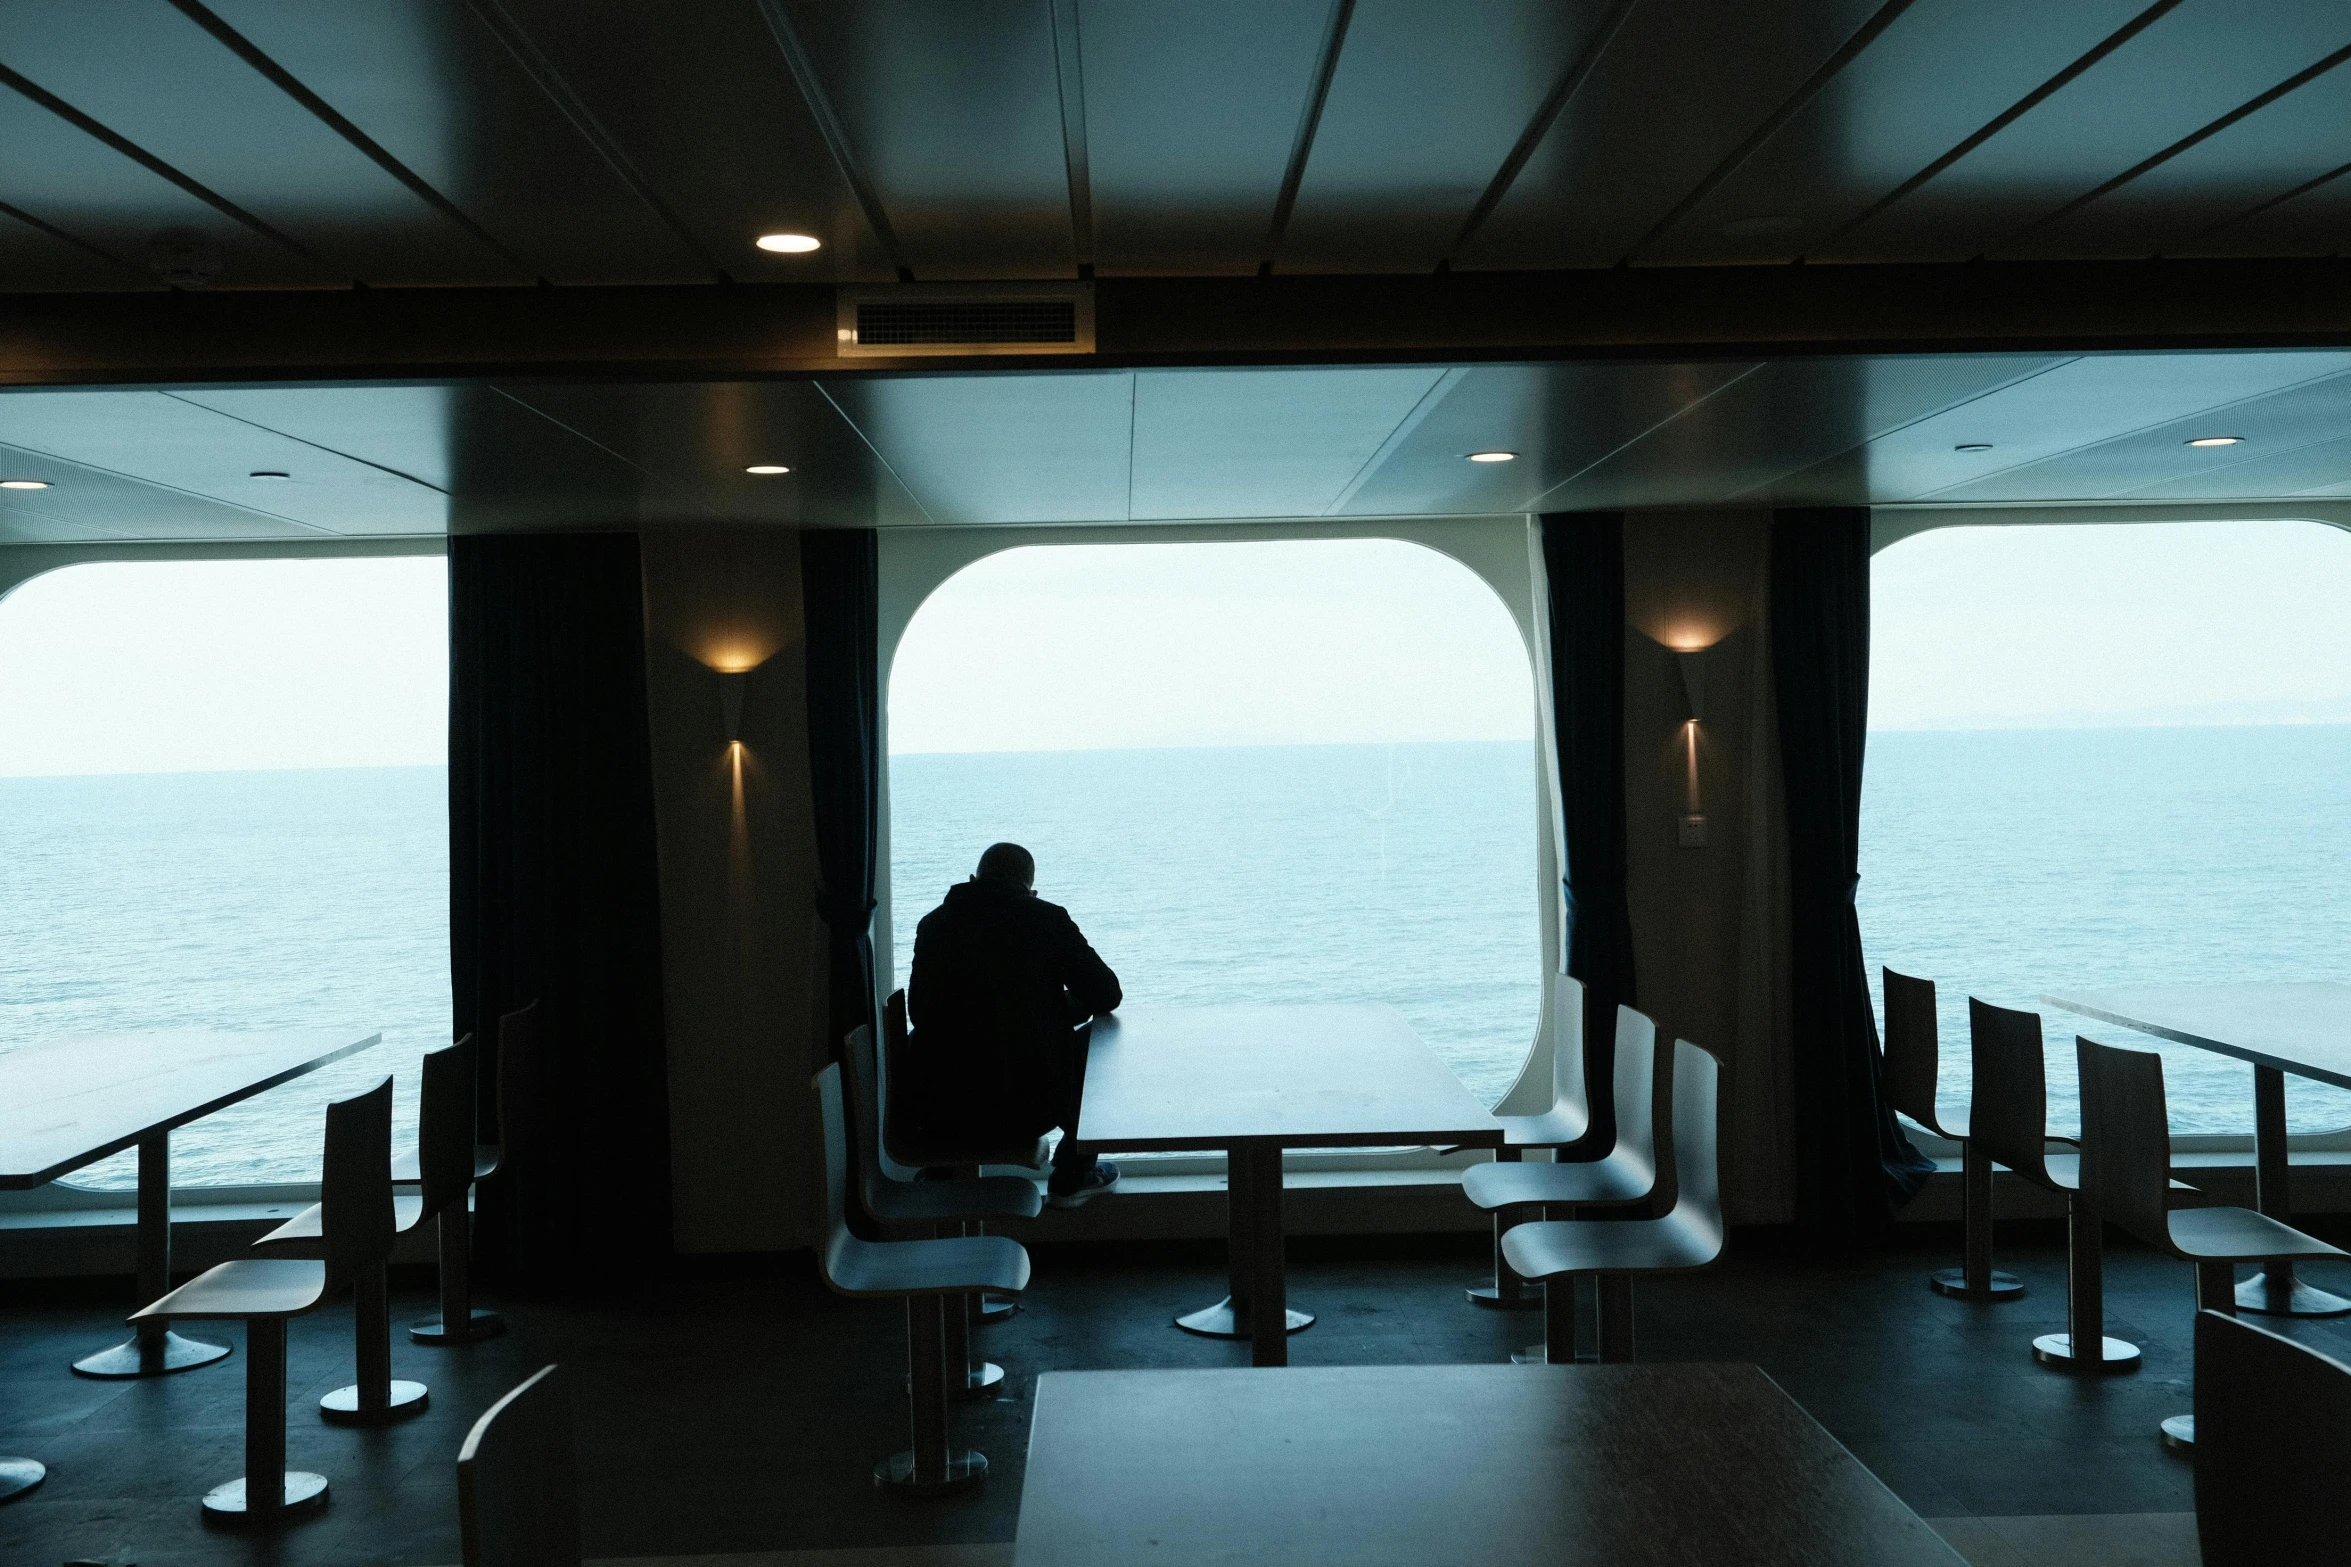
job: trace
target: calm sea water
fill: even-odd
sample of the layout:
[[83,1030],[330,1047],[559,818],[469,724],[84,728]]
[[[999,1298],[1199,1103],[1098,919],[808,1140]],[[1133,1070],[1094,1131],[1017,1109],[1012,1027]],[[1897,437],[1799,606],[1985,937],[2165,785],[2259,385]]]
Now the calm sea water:
[[[909,961],[914,923],[995,837],[1021,840],[1038,853],[1042,893],[1068,906],[1137,1000],[1378,1000],[1393,1003],[1489,1102],[1513,1081],[1535,1028],[1538,1001],[1533,758],[1524,744],[896,756],[892,762],[898,974]],[[415,1056],[449,1038],[445,777],[437,768],[0,780],[0,1052],[32,1038],[168,1027],[380,1029],[386,1044],[177,1133],[174,1174],[187,1185],[315,1179],[323,1102],[397,1073],[401,1141],[413,1139]],[[1879,734],[1871,736],[1860,901],[1868,958],[1939,981],[1948,1102],[1966,1100],[1966,995],[2028,1008],[2047,990],[2148,980],[2351,979],[2351,888],[2340,873],[2339,825],[2351,803],[2351,726],[2270,728]],[[2241,1133],[2251,1126],[2249,1070],[2223,1059],[2047,1011],[2053,1123],[2074,1126],[2073,1033],[2164,1050],[2175,1130]],[[2288,1107],[2297,1129],[2351,1126],[2351,1095],[2293,1082]],[[85,1184],[128,1186],[127,1156],[78,1174]]]
[[[397,1074],[396,1142],[412,1145],[417,1056],[450,1038],[446,771],[416,768],[0,779],[0,1052],[28,1039],[158,1028],[210,1028],[239,1032],[321,1028],[383,1033],[385,1043],[181,1130],[172,1139],[176,1184],[235,1184],[316,1179],[325,1103]],[[76,1183],[118,1188],[134,1184],[135,1157],[126,1153],[75,1174]]]

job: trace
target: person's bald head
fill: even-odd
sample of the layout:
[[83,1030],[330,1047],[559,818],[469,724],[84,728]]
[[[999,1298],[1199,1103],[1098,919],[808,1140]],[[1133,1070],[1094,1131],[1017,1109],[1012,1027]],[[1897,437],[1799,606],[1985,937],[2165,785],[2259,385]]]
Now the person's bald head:
[[1000,842],[992,845],[984,851],[978,863],[976,879],[1004,885],[1023,892],[1034,891],[1035,863],[1029,851],[1014,843]]

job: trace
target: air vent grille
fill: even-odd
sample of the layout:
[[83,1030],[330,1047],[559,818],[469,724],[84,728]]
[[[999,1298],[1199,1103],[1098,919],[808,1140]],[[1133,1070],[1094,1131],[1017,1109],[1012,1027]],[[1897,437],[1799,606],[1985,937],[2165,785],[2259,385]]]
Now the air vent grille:
[[1074,345],[1078,338],[1077,307],[1073,298],[862,301],[857,305],[857,343],[864,347],[891,345]]

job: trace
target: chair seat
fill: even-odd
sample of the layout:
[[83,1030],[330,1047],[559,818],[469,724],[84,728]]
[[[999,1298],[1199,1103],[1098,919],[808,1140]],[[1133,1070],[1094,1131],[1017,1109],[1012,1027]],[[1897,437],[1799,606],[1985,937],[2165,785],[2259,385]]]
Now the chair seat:
[[[395,1184],[416,1184],[421,1182],[420,1153],[416,1150],[412,1150],[393,1159],[390,1177]],[[499,1165],[500,1149],[497,1144],[476,1145],[474,1179],[484,1179],[496,1173]]]
[[1617,1221],[1547,1221],[1518,1226],[1505,1233],[1502,1249],[1508,1264],[1521,1276],[1534,1281],[1575,1273],[1668,1271],[1700,1268],[1714,1261],[1722,1251],[1722,1235],[1674,1214],[1661,1219]]
[[[323,1244],[323,1203],[313,1204],[254,1242],[254,1250],[265,1250],[287,1257],[301,1257]],[[393,1201],[396,1233],[405,1234],[415,1229],[422,1221],[422,1196],[415,1194],[395,1194]]]
[[1493,1162],[1473,1166],[1463,1173],[1462,1192],[1478,1207],[1487,1211],[1526,1204],[1593,1204],[1633,1202],[1645,1198],[1654,1187],[1654,1176],[1614,1159],[1588,1163]]
[[982,1236],[872,1243],[845,1236],[828,1260],[827,1275],[834,1288],[851,1296],[894,1296],[965,1293],[986,1290],[1015,1294],[1025,1288],[1030,1276],[1030,1262],[1024,1247],[1005,1237]]
[[[2077,1154],[2048,1155],[2043,1162],[2058,1189],[2068,1192],[2078,1191],[2080,1187],[2080,1170],[2081,1156]],[[2197,1194],[2200,1189],[2173,1178],[2169,1183],[2169,1190],[2175,1197],[2179,1194]]]
[[2240,1207],[2222,1206],[2173,1210],[2167,1216],[2169,1237],[2174,1250],[2192,1261],[2255,1261],[2286,1258],[2345,1257],[2347,1253],[2253,1210]]
[[324,1302],[327,1284],[324,1262],[297,1258],[242,1258],[219,1264],[132,1315],[129,1320],[224,1319],[289,1317],[306,1313]]
[[1497,1115],[1493,1119],[1503,1129],[1505,1145],[1513,1147],[1556,1148],[1579,1142],[1589,1131],[1588,1121],[1583,1117],[1555,1106],[1542,1112],[1528,1115]]
[[1016,1176],[911,1181],[880,1180],[871,1184],[867,1206],[881,1222],[890,1224],[1032,1219],[1042,1211],[1043,1199],[1034,1180]]

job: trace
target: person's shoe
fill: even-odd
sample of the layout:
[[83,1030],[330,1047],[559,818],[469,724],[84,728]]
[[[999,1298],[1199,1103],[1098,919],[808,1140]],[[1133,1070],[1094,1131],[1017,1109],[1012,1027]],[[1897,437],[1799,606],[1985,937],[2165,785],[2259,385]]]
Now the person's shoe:
[[1070,1191],[1049,1193],[1048,1202],[1051,1207],[1062,1209],[1075,1208],[1097,1196],[1113,1189],[1120,1179],[1119,1169],[1108,1160],[1097,1163],[1082,1185]]

